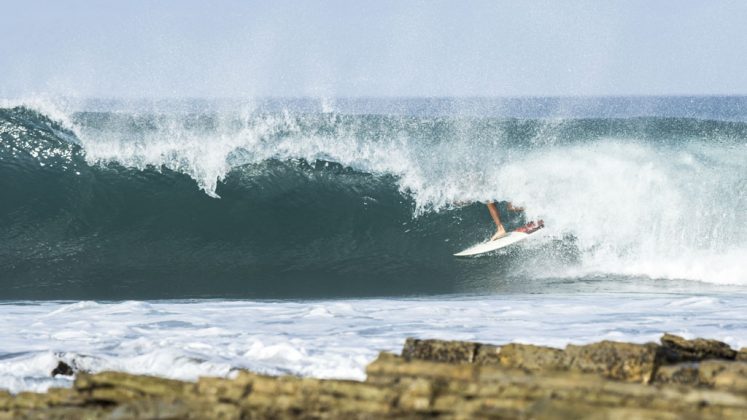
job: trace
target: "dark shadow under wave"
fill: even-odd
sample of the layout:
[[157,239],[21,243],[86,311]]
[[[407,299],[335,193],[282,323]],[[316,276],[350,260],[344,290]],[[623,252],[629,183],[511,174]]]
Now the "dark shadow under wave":
[[217,188],[221,199],[212,199],[197,189],[192,178],[167,170],[136,171],[112,165],[88,168],[77,175],[67,171],[43,170],[23,173],[8,165],[0,165],[4,194],[0,227],[3,298],[88,299],[224,297],[296,297],[402,295],[461,292],[468,283],[473,290],[478,278],[499,278],[507,260],[457,261],[450,254],[490,234],[490,222],[483,204],[412,218],[413,203],[398,191],[394,179],[357,172],[328,162],[269,162],[237,168]]

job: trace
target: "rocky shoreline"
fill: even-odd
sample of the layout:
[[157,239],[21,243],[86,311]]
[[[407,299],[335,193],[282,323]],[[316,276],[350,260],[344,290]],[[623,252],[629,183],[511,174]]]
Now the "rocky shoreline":
[[584,345],[569,345],[564,349],[521,344],[492,345],[470,342],[408,339],[400,355],[383,353],[367,367],[367,378],[364,382],[263,375],[241,370],[233,379],[205,377],[194,383],[118,372],[78,373],[71,389],[52,388],[46,393],[25,392],[14,395],[0,390],[0,419],[33,418],[77,419],[120,418],[314,418],[512,418],[567,419],[586,418],[728,418],[747,418],[747,347],[738,351],[719,341],[703,339],[686,340],[666,333],[658,343],[637,344],[607,341]]

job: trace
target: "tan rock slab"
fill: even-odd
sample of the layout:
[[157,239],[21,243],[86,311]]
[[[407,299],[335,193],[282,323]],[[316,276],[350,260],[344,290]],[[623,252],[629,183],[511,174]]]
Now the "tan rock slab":
[[477,353],[476,362],[482,364],[497,364],[509,368],[516,368],[534,372],[560,370],[567,370],[569,366],[569,361],[563,350],[549,347],[524,344],[517,344],[513,343],[500,346],[480,346]]
[[123,388],[136,391],[148,395],[180,395],[194,388],[194,384],[188,383],[181,381],[150,376],[144,375],[136,375],[119,372],[102,372],[94,375],[83,373],[78,374],[74,383],[74,387],[79,390],[83,390],[95,388],[112,387]]
[[632,382],[649,383],[655,370],[658,346],[652,343],[644,344],[636,344],[610,341],[606,341],[580,346],[568,345],[565,350],[565,354],[569,359],[569,368],[583,372],[601,374],[608,378]]
[[424,340],[408,338],[404,344],[401,356],[408,360],[415,359],[439,362],[456,363],[473,363],[478,345],[477,343],[461,341],[450,341],[430,339]]
[[722,389],[740,393],[747,392],[747,362],[734,362],[719,360],[708,360],[700,363],[698,369],[700,383],[718,389]]
[[738,353],[727,344],[717,340],[705,339],[699,338],[688,340],[676,335],[670,334],[664,334],[660,339],[663,349],[663,355],[667,363],[672,363],[688,361],[698,361],[710,359],[715,359],[734,360]]
[[678,384],[695,386],[700,385],[698,364],[693,362],[686,362],[672,365],[661,366],[657,369],[654,380],[655,383],[671,384]]

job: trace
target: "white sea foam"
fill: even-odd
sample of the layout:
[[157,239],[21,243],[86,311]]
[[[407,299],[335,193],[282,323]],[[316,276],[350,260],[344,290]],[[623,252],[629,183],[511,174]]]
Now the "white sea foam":
[[230,376],[233,368],[247,368],[259,372],[331,378],[365,379],[364,367],[381,351],[399,352],[406,337],[472,340],[490,343],[522,342],[561,347],[569,343],[586,343],[604,339],[638,342],[655,341],[665,332],[724,340],[735,348],[747,346],[747,296],[741,293],[707,295],[669,294],[634,294],[514,295],[486,297],[448,297],[429,299],[379,299],[300,302],[282,301],[236,301],[79,303],[7,303],[0,306],[0,387],[16,392],[23,390],[43,391],[49,387],[70,385],[72,378],[59,376],[53,379],[49,374],[60,360],[81,369],[91,371],[116,370],[190,380],[203,376]]
[[22,98],[0,98],[0,108],[4,108],[23,107],[32,109],[44,115],[68,129],[74,131],[76,127],[70,116],[71,114],[71,108],[70,101],[64,98],[57,96],[52,96],[40,94],[26,96]]

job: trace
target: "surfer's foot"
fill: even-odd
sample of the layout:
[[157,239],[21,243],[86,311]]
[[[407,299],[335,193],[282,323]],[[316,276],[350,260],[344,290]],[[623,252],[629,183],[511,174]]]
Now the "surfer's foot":
[[507,234],[504,228],[503,227],[499,227],[501,228],[498,228],[496,233],[491,237],[491,241],[497,240],[498,239],[506,235]]

